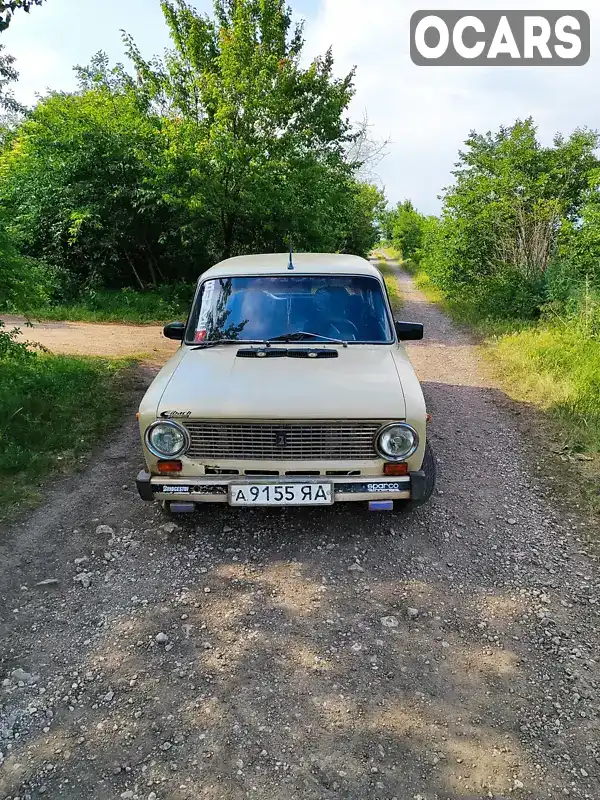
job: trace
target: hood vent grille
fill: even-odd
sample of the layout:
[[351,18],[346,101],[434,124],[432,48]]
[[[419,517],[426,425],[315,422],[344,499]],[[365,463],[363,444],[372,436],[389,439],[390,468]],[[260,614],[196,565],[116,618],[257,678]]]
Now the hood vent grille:
[[299,358],[322,359],[338,358],[338,351],[333,349],[328,350],[324,349],[316,350],[299,349],[295,350],[288,350],[287,356],[290,358]]
[[238,358],[282,358],[286,357],[288,353],[287,349],[273,348],[251,348],[247,349],[242,349],[238,350],[237,355]]
[[303,359],[332,359],[340,357],[338,351],[334,349],[294,349],[270,348],[250,348],[237,350],[237,358],[281,358],[285,357]]

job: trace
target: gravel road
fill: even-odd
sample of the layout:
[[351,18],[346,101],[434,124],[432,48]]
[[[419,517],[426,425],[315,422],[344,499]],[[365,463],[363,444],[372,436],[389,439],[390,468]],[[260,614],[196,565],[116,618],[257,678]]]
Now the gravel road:
[[53,352],[59,354],[83,354],[91,356],[123,357],[144,354],[151,360],[158,363],[163,362],[177,349],[178,343],[167,339],[162,335],[162,327],[154,325],[137,325],[93,324],[82,322],[59,321],[33,322],[33,327],[28,327],[25,319],[21,317],[0,315],[7,329],[20,328],[20,339],[41,344]]
[[406,317],[426,322],[426,340],[410,347],[433,416],[432,439],[439,461],[439,490],[433,502],[413,515],[377,515],[345,506],[325,510],[205,511],[176,529],[136,497],[133,477],[141,464],[133,414],[92,467],[52,488],[45,505],[16,526],[0,532],[0,798],[231,800],[475,800],[481,798],[600,798],[599,649],[600,584],[598,561],[586,543],[594,533],[585,519],[556,505],[553,498],[560,485],[542,478],[510,407],[479,371],[475,347],[401,275]]

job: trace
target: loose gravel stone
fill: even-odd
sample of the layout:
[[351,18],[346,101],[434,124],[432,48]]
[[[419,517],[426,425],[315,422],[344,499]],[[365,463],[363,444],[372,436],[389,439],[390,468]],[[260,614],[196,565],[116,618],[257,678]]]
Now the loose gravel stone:
[[115,533],[114,529],[107,525],[100,525],[96,527],[95,532],[97,536],[105,536],[114,537]]
[[354,563],[348,567],[348,571],[350,572],[359,573],[364,573],[364,568],[357,563]]
[[41,587],[45,587],[56,586],[60,583],[58,579],[56,578],[47,578],[36,583],[36,586]]
[[168,522],[160,526],[161,530],[168,534],[172,534],[180,530],[180,526],[173,522]]

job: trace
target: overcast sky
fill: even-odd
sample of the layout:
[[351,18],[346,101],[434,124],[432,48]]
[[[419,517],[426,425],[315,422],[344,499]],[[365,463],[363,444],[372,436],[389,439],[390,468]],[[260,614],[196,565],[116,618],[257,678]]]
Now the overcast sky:
[[[367,112],[375,138],[390,139],[387,156],[377,168],[379,181],[392,202],[409,197],[425,213],[435,213],[440,209],[437,197],[448,181],[459,148],[471,129],[483,132],[531,115],[539,126],[541,138],[548,142],[557,130],[567,134],[580,125],[600,129],[600,9],[600,4],[573,0],[532,0],[500,3],[492,0],[313,0],[291,0],[295,14],[306,20],[306,55],[310,58],[332,45],[339,75],[357,65],[356,94],[350,114],[359,120]],[[523,9],[586,10],[592,19],[591,59],[585,67],[417,67],[411,63],[409,53],[409,18],[414,11],[422,9]],[[158,0],[50,0],[28,16],[19,11],[0,41],[16,57],[21,76],[15,95],[28,105],[47,88],[69,90],[75,87],[72,65],[87,63],[92,55],[102,48],[114,62],[124,60],[120,29],[130,32],[145,55],[161,54],[168,42]],[[211,0],[197,0],[196,7],[203,12],[212,8]]]

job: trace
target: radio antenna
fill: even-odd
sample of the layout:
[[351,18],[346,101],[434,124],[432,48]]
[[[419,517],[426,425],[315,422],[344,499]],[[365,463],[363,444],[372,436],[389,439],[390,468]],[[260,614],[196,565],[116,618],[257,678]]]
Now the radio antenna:
[[292,270],[294,269],[293,258],[293,254],[292,237],[290,233],[289,240],[289,257],[288,270]]

